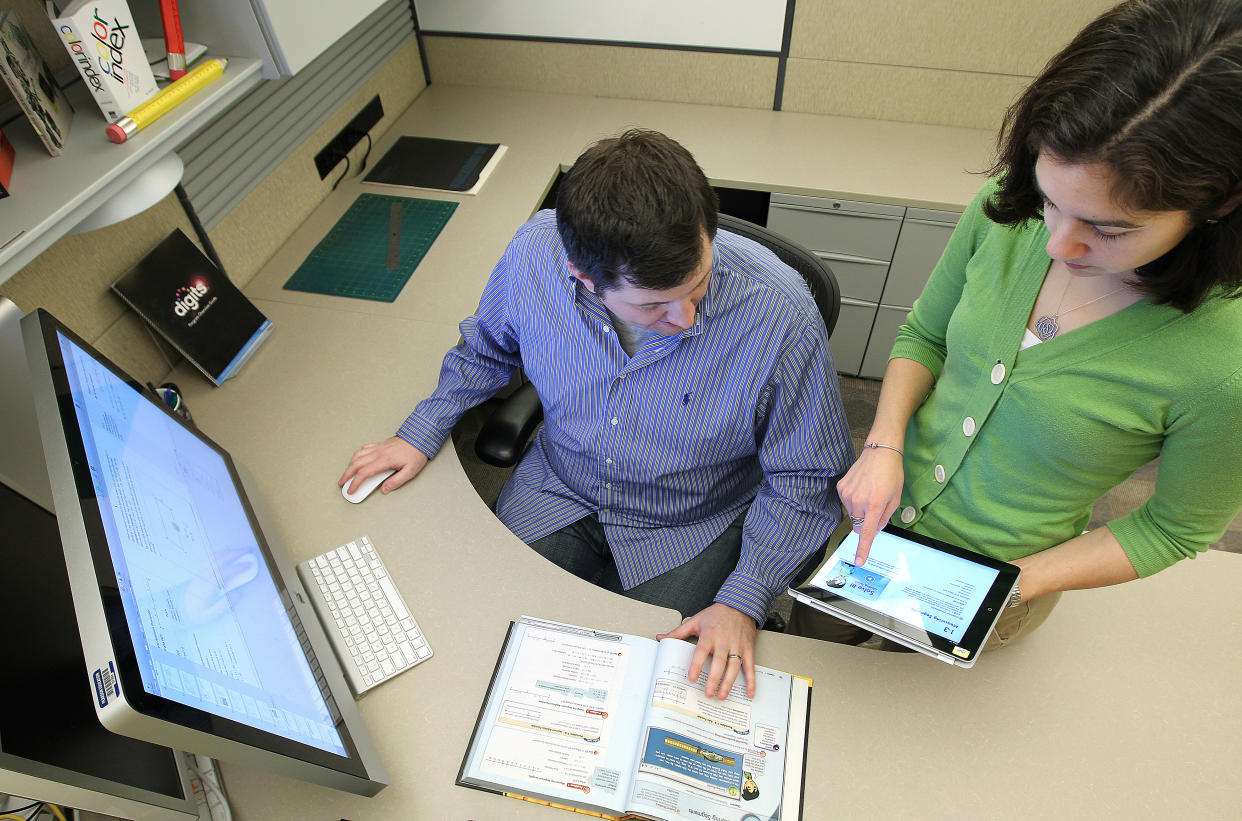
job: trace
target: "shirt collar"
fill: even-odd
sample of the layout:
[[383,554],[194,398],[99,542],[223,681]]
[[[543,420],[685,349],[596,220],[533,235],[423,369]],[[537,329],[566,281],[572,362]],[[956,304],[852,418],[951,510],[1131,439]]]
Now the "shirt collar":
[[[698,335],[702,333],[704,320],[713,316],[713,307],[720,298],[718,295],[725,286],[723,279],[729,271],[723,266],[715,243],[713,240],[711,273],[706,294],[699,304],[694,323],[690,328],[673,338]],[[566,265],[565,281],[575,299],[581,299],[585,309],[602,321],[611,323],[611,317],[606,307],[598,295],[588,289],[571,273]]]

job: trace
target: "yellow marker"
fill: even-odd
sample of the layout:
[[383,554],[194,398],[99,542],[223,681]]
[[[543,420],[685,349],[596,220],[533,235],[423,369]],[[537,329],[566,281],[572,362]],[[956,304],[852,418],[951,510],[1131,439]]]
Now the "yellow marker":
[[108,126],[106,132],[109,139],[118,144],[123,142],[184,101],[203,87],[221,76],[227,64],[227,58],[212,58],[205,61],[182,77],[172,82],[150,99],[140,104],[115,123]]

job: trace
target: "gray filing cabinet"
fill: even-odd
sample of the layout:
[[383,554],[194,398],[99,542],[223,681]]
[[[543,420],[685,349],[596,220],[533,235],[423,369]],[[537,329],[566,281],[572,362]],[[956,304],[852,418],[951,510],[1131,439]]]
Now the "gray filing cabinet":
[[770,201],[767,227],[807,247],[827,262],[837,278],[842,294],[841,313],[829,344],[839,373],[882,378],[896,333],[942,252],[960,214],[877,203],[774,193]]
[[882,378],[897,333],[940,257],[960,217],[958,212],[913,208],[907,208],[887,279],[859,376]]

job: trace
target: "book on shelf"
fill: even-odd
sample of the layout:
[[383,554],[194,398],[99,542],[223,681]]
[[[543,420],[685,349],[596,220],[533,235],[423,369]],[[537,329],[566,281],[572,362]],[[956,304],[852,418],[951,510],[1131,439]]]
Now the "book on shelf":
[[50,155],[60,156],[72,120],[73,108],[57,84],[47,63],[35,48],[27,32],[13,11],[0,11],[0,73]]
[[687,679],[695,645],[674,639],[654,640],[524,617],[511,624],[456,783],[598,817],[669,821],[694,818],[733,821],[800,818],[811,681],[785,672],[756,666],[756,695],[748,698],[741,674],[725,700],[705,696],[706,668],[696,683]]
[[112,285],[114,291],[152,328],[217,385],[234,375],[250,357],[272,329],[272,323],[185,234],[177,229]]
[[159,91],[126,0],[72,0],[58,5],[60,11],[48,15],[92,97],[109,124],[115,122],[138,105],[154,96]]
[[0,130],[0,199],[10,196],[11,179],[15,157],[15,149],[4,134]]
[[402,135],[375,165],[370,173],[364,178],[365,182],[431,191],[447,191],[464,194],[476,194],[497,166],[508,149],[505,145]]

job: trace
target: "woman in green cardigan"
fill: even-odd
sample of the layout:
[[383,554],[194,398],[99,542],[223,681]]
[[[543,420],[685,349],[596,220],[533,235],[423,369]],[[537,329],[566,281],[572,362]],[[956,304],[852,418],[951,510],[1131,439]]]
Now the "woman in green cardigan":
[[[860,537],[858,560],[863,562],[876,529],[889,521],[1021,566],[1020,591],[996,628],[989,646],[1010,642],[1042,621],[1061,591],[1111,585],[1147,576],[1211,546],[1242,508],[1242,299],[1242,36],[1242,0],[1137,0],[1117,6],[1084,29],[1045,69],[1007,114],[994,175],[965,214],[894,345],[867,445],[837,489]],[[1157,456],[1160,460],[1155,492],[1138,510],[1084,534],[1094,501]]]

